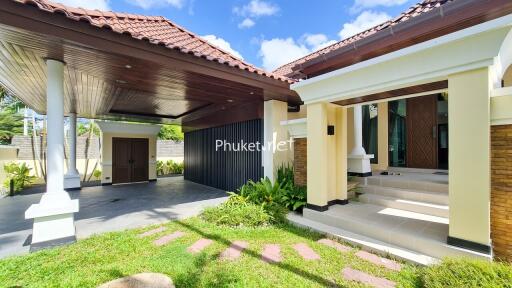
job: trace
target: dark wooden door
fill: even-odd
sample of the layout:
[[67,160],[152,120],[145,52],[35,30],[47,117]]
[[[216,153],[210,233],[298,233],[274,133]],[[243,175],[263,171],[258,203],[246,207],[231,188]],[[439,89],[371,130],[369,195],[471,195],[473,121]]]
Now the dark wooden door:
[[414,168],[437,169],[437,95],[431,95],[412,98],[407,99],[407,117],[406,123],[407,135],[407,167]]
[[113,164],[112,171],[112,183],[114,184],[135,182],[148,181],[148,139],[117,138],[113,138],[112,143],[112,152],[113,156],[112,163]]
[[132,151],[131,153],[132,167],[132,177],[131,182],[139,182],[148,180],[148,139],[132,139],[131,147]]

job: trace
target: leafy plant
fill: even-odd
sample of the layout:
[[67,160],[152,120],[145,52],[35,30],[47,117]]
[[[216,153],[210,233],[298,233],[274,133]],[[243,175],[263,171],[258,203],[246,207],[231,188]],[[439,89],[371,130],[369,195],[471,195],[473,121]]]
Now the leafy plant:
[[166,174],[183,174],[184,166],[183,162],[179,163],[172,160],[168,160],[166,163]]
[[92,174],[93,174],[93,177],[97,180],[99,180],[100,179],[102,174],[101,170],[95,169],[97,170],[94,170]]
[[184,135],[180,126],[176,125],[173,125],[167,124],[166,125],[162,125],[162,126],[158,135],[158,139],[165,140],[183,141],[184,139]]
[[163,161],[159,160],[156,163],[156,167],[157,175],[164,175],[165,173],[165,165]]
[[289,190],[293,189],[294,185],[294,170],[293,165],[289,164],[283,164],[278,167],[277,174],[277,182],[280,183],[282,189]]
[[294,186],[289,190],[285,190],[285,192],[281,199],[281,204],[290,210],[295,211],[301,211],[302,208],[306,205],[307,201],[307,188],[303,186]]
[[35,176],[30,175],[31,168],[30,168],[24,163],[20,164],[14,162],[4,165],[4,170],[7,174],[7,178],[4,183],[4,186],[10,190],[10,182],[12,179],[14,186],[14,192],[20,192],[26,186],[30,184],[35,180]]
[[257,205],[266,205],[275,202],[279,202],[281,196],[282,198],[283,190],[278,182],[272,183],[267,177],[257,182],[251,180],[246,184],[241,187],[238,191],[238,194],[248,199],[248,201]]
[[233,227],[255,227],[267,225],[271,222],[271,217],[262,206],[249,203],[242,203],[238,201],[237,197],[233,197],[237,200],[231,200],[231,199],[217,207],[206,208],[202,213],[201,216],[203,220],[219,225],[223,225]]

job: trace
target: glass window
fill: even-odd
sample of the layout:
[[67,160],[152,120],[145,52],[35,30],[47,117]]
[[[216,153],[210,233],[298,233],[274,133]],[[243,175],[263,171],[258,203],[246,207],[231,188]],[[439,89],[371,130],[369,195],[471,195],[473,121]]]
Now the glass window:
[[392,167],[406,167],[406,145],[407,141],[406,130],[406,102],[405,98],[400,100],[392,101],[388,103],[389,111],[389,132],[388,136],[389,146],[389,165]]
[[377,104],[372,104],[368,105],[362,105],[363,133],[363,146],[367,154],[374,154],[374,158],[371,159],[371,163],[378,163],[378,108]]

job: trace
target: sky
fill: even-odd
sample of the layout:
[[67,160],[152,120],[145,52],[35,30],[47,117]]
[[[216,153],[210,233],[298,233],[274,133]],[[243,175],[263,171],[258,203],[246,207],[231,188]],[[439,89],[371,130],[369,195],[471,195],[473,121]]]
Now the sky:
[[204,38],[217,46],[250,63],[269,71],[322,48],[395,17],[420,0],[53,0],[70,6],[156,16],[164,16],[175,23]]

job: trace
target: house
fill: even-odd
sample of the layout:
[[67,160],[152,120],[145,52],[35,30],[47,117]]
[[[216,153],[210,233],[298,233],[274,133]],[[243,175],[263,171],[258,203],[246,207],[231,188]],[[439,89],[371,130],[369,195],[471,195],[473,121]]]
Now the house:
[[[297,80],[290,88],[297,92],[304,102],[302,119],[283,119],[282,123],[296,139],[295,162],[307,163],[296,168],[296,180],[307,182],[308,196],[304,218],[318,224],[325,224],[369,237],[390,245],[386,251],[396,248],[422,256],[435,257],[463,255],[487,258],[496,257],[512,260],[512,200],[510,176],[512,172],[510,148],[512,144],[512,1],[426,0],[415,5],[394,19],[306,56],[279,68],[273,72]],[[347,199],[347,173],[360,181],[360,202],[353,203]]]

